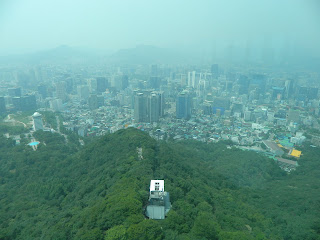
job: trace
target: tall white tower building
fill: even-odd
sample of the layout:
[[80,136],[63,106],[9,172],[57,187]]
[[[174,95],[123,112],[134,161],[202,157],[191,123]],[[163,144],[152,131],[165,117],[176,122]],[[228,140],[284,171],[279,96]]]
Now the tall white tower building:
[[42,115],[40,113],[36,112],[32,115],[33,121],[33,127],[34,131],[41,130],[45,129],[44,128],[43,126]]

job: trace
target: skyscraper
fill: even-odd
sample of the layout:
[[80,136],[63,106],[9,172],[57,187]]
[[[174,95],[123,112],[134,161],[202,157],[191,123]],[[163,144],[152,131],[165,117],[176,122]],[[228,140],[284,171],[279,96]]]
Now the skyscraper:
[[290,99],[294,97],[295,83],[295,81],[293,80],[288,80],[286,81],[285,82],[285,97],[288,99]]
[[197,73],[196,71],[191,71],[193,72],[188,72],[188,86],[190,87],[197,88],[200,80],[201,78],[201,73]]
[[96,79],[97,85],[97,89],[96,89],[98,93],[101,93],[106,91],[107,85],[107,79],[104,77],[97,77]]
[[129,85],[129,80],[128,75],[123,75],[121,79],[121,88],[122,90],[126,89]]
[[0,114],[2,114],[6,112],[5,100],[4,97],[0,97]]
[[90,90],[90,94],[91,93],[95,94],[97,91],[97,80],[93,78],[89,78],[91,79],[87,79],[88,85]]
[[202,106],[203,113],[206,115],[208,115],[212,114],[213,111],[211,110],[213,110],[212,105],[212,103],[214,102],[210,101],[205,100]]
[[165,104],[164,99],[164,93],[162,92],[153,92],[149,90],[142,90],[140,91],[135,93],[134,100],[134,117],[136,122],[148,122],[152,123],[154,122],[158,122],[160,118],[164,115],[164,108]]
[[162,117],[164,116],[165,104],[165,99],[164,92],[162,91],[158,92],[157,93],[159,97],[159,116]]
[[56,96],[59,100],[60,98],[64,103],[67,99],[66,86],[66,82],[62,81],[58,82],[56,84]]
[[254,74],[251,76],[250,85],[254,85],[257,86],[259,94],[260,93],[264,93],[265,91],[267,80],[266,75],[260,74]]
[[21,97],[13,97],[12,99],[12,103],[15,111],[21,111]]
[[71,94],[73,92],[74,86],[74,78],[70,77],[66,77],[68,78],[65,78],[66,88],[66,93]]
[[137,93],[134,100],[134,118],[136,122],[148,122],[147,107],[147,100],[146,96],[142,93]]
[[238,78],[239,92],[240,95],[245,94],[249,93],[248,92],[250,81],[247,76],[243,75],[240,75],[239,80]]
[[104,105],[104,98],[103,96],[99,96],[95,94],[91,94],[88,99],[88,104],[90,109],[93,110],[98,108]]
[[32,115],[33,121],[33,127],[34,131],[41,130],[45,129],[43,128],[42,115],[40,113],[36,112]]
[[186,92],[182,92],[178,95],[176,103],[176,117],[179,119],[189,119],[191,116],[191,99],[190,95]]
[[152,93],[150,97],[149,95],[148,102],[148,109],[149,121],[150,123],[157,122],[159,121],[160,113],[160,98],[158,94]]
[[275,100],[282,100],[285,96],[285,88],[283,87],[272,87],[272,99]]
[[54,99],[49,102],[50,106],[51,109],[55,111],[63,111],[63,104],[61,99]]
[[80,99],[83,100],[87,100],[90,94],[89,87],[90,86],[84,85],[79,85],[81,86],[77,86],[77,93]]
[[43,84],[42,84],[38,86],[38,92],[41,96],[43,100],[44,99],[47,97],[47,86]]
[[25,95],[21,97],[21,101],[20,105],[21,107],[21,111],[27,111],[36,110],[37,106],[36,98],[35,95],[30,94],[26,94],[28,95]]

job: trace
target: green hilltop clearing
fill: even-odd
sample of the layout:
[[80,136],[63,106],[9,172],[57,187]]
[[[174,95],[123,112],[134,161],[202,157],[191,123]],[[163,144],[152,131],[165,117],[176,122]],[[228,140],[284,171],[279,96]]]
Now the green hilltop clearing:
[[[320,149],[305,147],[297,170],[289,174],[281,170],[273,160],[253,152],[227,147],[226,143],[209,144],[193,141],[167,142],[158,142],[140,130],[129,128],[100,138],[83,147],[71,137],[66,144],[64,137],[54,133],[40,131],[35,133],[35,138],[41,142],[36,151],[24,144],[16,146],[8,139],[0,136],[0,239],[69,239],[116,240],[129,239],[140,240],[174,239],[189,240],[224,239],[245,240],[252,239],[315,240],[320,239]],[[148,200],[150,179],[165,179],[165,190],[170,193],[172,207],[165,220],[155,220],[145,219],[144,210]],[[137,150],[142,148],[142,154]]]

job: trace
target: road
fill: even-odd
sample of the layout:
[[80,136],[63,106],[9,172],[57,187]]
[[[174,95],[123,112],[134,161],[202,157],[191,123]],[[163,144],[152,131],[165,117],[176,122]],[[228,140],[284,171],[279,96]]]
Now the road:
[[22,124],[25,128],[28,128],[26,124],[20,121],[18,121],[11,117],[12,114],[9,114],[7,118],[8,118],[8,119],[4,121],[15,123],[13,124],[18,123]]
[[68,139],[66,134],[61,133],[60,128],[60,120],[58,116],[56,116],[57,128],[57,132],[63,136],[64,136],[66,143],[68,143]]

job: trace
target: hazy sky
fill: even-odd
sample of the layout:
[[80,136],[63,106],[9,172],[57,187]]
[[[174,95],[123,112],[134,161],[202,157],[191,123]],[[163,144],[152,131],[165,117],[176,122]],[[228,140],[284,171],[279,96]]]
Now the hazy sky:
[[169,0],[16,0],[0,0],[0,55],[18,52],[24,52],[56,47],[63,44],[74,46],[108,49],[130,48],[142,44],[153,45],[161,47],[192,46],[208,46],[219,43],[236,44],[240,42],[250,44],[258,41],[262,44],[293,44],[302,48],[307,51],[320,53],[320,0]]

